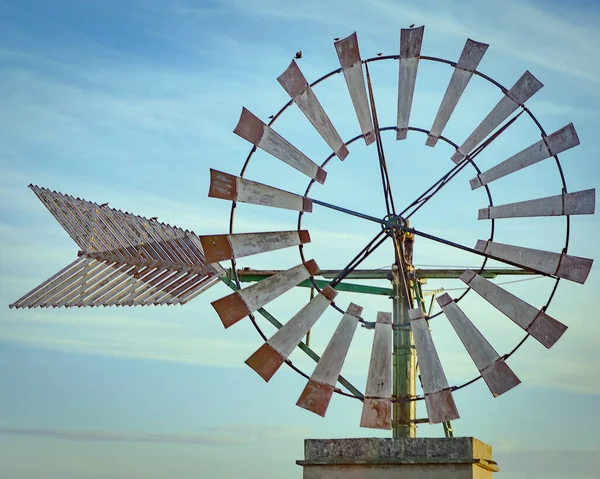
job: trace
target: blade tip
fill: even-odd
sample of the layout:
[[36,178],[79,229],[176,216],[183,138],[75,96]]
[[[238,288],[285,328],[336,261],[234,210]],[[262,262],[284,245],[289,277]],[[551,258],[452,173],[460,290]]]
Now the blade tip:
[[363,407],[361,416],[360,427],[379,429],[391,429],[391,403],[390,399],[372,398],[364,398]]
[[328,384],[321,383],[310,379],[305,387],[298,400],[296,405],[302,408],[312,412],[324,418],[333,393],[334,387]]
[[210,303],[211,304],[219,316],[225,328],[228,328],[250,314],[251,312],[241,296],[236,292]]
[[285,359],[282,355],[267,343],[264,343],[256,352],[245,361],[245,363],[262,377],[267,383],[283,363]]

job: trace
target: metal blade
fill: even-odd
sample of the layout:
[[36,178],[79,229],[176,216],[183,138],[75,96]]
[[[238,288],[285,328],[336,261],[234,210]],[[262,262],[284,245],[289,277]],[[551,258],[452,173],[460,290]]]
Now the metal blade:
[[348,89],[359,123],[366,144],[368,145],[374,142],[375,138],[372,118],[368,100],[364,76],[356,32],[347,37],[334,43]]
[[459,163],[480,143],[502,123],[512,113],[535,93],[544,85],[536,79],[529,71],[526,71],[510,90],[506,92],[504,97],[500,101],[484,119],[459,148],[451,158],[455,163]]
[[358,323],[359,318],[362,313],[363,308],[351,302],[313,372],[296,405],[324,417],[340,373]]
[[319,270],[315,260],[311,260],[306,263],[303,263],[288,270],[282,271],[248,287],[211,303],[226,329],[246,316],[262,307],[308,278],[317,274]]
[[295,61],[292,61],[290,65],[282,75],[277,79],[282,86],[307,118],[339,158],[343,161],[348,154],[347,148],[317,98]]
[[478,240],[475,249],[493,258],[505,261],[509,263],[544,273],[552,275],[582,284],[586,281],[588,275],[593,263],[592,259],[583,258],[523,247],[497,243],[490,241]]
[[420,372],[428,417],[431,424],[443,423],[460,417],[457,409],[435,346],[427,322],[420,309],[410,309],[409,313]]
[[484,55],[489,45],[468,39],[461,54],[435,118],[433,125],[426,141],[426,145],[432,147],[436,144],[469,82],[473,74]]
[[407,137],[411,108],[413,99],[419,60],[424,31],[424,26],[408,29],[401,29],[400,42],[399,78],[398,91],[397,126],[397,140],[401,140]]
[[519,379],[500,356],[447,293],[436,299],[476,366],[494,397],[501,395],[519,384]]
[[367,382],[363,404],[360,426],[369,428],[386,429],[391,429],[391,410],[392,384],[391,380],[392,364],[392,313],[378,312],[375,329]]
[[591,189],[572,193],[564,194],[548,197],[479,209],[478,219],[498,219],[507,218],[530,217],[571,215],[593,214],[595,210],[595,189]]
[[572,123],[537,142],[483,173],[478,175],[470,181],[471,188],[475,189],[492,182],[509,174],[532,165],[550,157],[558,154],[575,146],[579,145],[580,141]]
[[547,348],[553,346],[566,330],[567,326],[539,310],[490,281],[476,274],[472,271],[466,270],[460,278],[464,282],[489,303],[496,308]]
[[298,345],[331,303],[338,293],[328,285],[291,319],[284,325],[247,360],[246,364],[256,371],[265,381],[269,380]]
[[289,231],[254,233],[231,234],[204,236],[200,236],[201,243],[208,261],[215,262],[235,258],[239,258],[298,245],[310,242],[309,232],[305,230]]
[[322,184],[324,183],[327,173],[320,167],[293,145],[276,132],[248,110],[243,108],[240,119],[233,132],[268,153],[311,178]]
[[211,180],[209,192],[208,196],[210,197],[240,202],[306,212],[312,212],[312,201],[308,198],[266,185],[212,169],[210,169]]

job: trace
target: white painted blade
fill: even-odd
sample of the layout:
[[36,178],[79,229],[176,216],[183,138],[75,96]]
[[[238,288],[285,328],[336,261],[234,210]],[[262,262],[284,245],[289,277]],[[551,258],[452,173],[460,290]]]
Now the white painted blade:
[[334,43],[348,89],[366,145],[369,145],[375,141],[374,129],[369,104],[357,37],[356,32],[349,36]]
[[225,297],[211,303],[226,329],[246,316],[262,307],[308,278],[318,273],[319,269],[315,261],[311,260],[306,263],[301,264],[290,269],[278,273],[248,287],[235,292]]
[[468,39],[461,54],[435,118],[433,125],[426,141],[427,146],[435,146],[469,82],[473,74],[484,55],[489,45]]
[[269,381],[274,374],[302,340],[331,303],[337,294],[333,288],[327,286],[303,308],[283,326],[249,358],[246,360],[246,364],[256,371],[265,381]]
[[424,31],[424,26],[408,29],[401,29],[400,42],[399,78],[398,91],[397,126],[397,140],[401,140],[407,137],[411,109],[414,93],[419,60]]
[[295,61],[292,61],[290,65],[282,75],[277,79],[299,108],[339,158],[343,161],[348,154],[348,151],[345,145],[301,71]]
[[583,284],[586,280],[593,263],[592,259],[584,258],[534,249],[488,241],[479,240],[474,248],[492,258],[500,260],[535,271],[557,276],[572,281]]
[[484,208],[479,210],[478,219],[496,219],[570,215],[593,214],[595,209],[595,189],[581,191],[514,203]]
[[577,133],[572,123],[564,127],[521,151],[483,173],[478,175],[470,181],[471,188],[475,189],[522,169],[576,146],[580,143]]
[[500,356],[447,293],[436,299],[476,366],[494,397],[498,396],[518,385],[521,382]]
[[547,348],[551,347],[562,335],[568,327],[558,321],[495,284],[470,270],[466,270],[459,278],[489,303],[496,308]]
[[301,407],[321,416],[325,416],[328,406],[357,326],[363,308],[351,302],[313,372],[297,403]]
[[228,234],[220,235],[200,236],[200,240],[206,256],[207,260],[212,263],[224,260],[243,257],[303,244],[310,242],[309,232],[306,230],[299,230],[295,231],[285,231],[254,233]]
[[536,79],[528,70],[523,75],[484,119],[459,148],[451,158],[455,163],[459,163],[479,144],[503,122],[512,113],[535,93],[544,85]]
[[297,148],[285,139],[248,110],[243,107],[239,122],[233,132],[259,148],[318,182],[323,184],[326,177],[326,171],[321,168]]
[[420,309],[410,309],[409,313],[411,320],[411,325],[420,372],[428,417],[431,424],[435,424],[458,419],[459,415],[440,360],[427,323]]
[[360,425],[362,427],[381,429],[391,429],[391,407],[392,385],[391,381],[392,363],[392,317],[391,313],[378,312],[374,335],[370,362]]
[[212,169],[210,169],[211,179],[209,193],[209,197],[224,199],[239,202],[260,205],[305,212],[312,212],[312,201],[308,198],[266,185]]

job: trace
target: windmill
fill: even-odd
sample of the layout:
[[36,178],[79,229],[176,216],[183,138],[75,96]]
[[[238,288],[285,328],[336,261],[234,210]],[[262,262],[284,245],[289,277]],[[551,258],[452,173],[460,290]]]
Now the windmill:
[[[267,382],[285,363],[308,379],[296,405],[325,417],[333,393],[349,396],[362,401],[361,427],[393,430],[394,437],[416,436],[416,402],[425,401],[428,423],[443,424],[447,435],[451,434],[450,422],[460,417],[452,393],[482,378],[494,397],[504,394],[521,382],[506,361],[530,336],[547,348],[553,347],[567,327],[546,313],[561,279],[584,284],[593,261],[569,254],[570,216],[594,213],[595,193],[593,189],[569,193],[558,154],[580,144],[572,123],[549,135],[525,104],[543,85],[527,71],[509,89],[476,69],[489,46],[468,39],[457,62],[420,54],[425,27],[401,29],[399,54],[361,58],[356,33],[334,43],[341,66],[310,84],[294,59],[278,80],[291,99],[267,124],[244,107],[234,132],[253,145],[239,175],[211,169],[209,197],[232,202],[228,234],[200,235],[112,208],[31,185],[32,189],[80,248],[78,259],[14,303],[10,308],[184,304],[221,281],[234,291],[211,304],[226,329],[248,317],[264,341],[245,362]],[[413,216],[467,167],[474,171],[469,188],[485,190],[488,202],[475,213],[480,221],[491,224],[488,239],[477,239],[473,246],[450,240],[412,225]],[[441,141],[452,149],[447,171],[404,209],[398,209],[381,135],[393,131],[399,141],[411,135],[425,135],[425,145],[433,148]],[[362,140],[377,159],[386,210],[379,217],[319,199],[310,192],[315,184],[326,186],[327,170],[333,161],[346,161],[356,141]],[[340,270],[320,270],[321,259],[307,257],[305,250],[312,236],[302,223],[318,207],[378,225],[380,231]],[[566,236],[561,251],[549,251],[494,241],[497,220],[554,216],[566,217]],[[490,184],[543,161],[554,162],[560,182],[559,194],[495,205]],[[497,88],[498,102],[460,145],[442,134],[469,83],[474,76]],[[451,78],[430,129],[411,126],[410,119],[420,62],[443,64],[452,69]],[[500,354],[461,307],[461,300],[471,291],[523,330],[526,336],[511,350]],[[432,337],[433,318],[444,314],[480,373],[476,378],[451,387]],[[361,134],[344,142],[316,95],[314,87],[342,73]],[[323,139],[331,152],[320,165],[271,127],[288,109],[297,107]],[[292,192],[248,178],[249,165],[259,149],[302,174],[309,181],[303,192]],[[297,229],[262,232],[235,232],[235,213],[243,203],[297,213]],[[529,119],[540,133],[529,145],[484,170],[477,165],[476,158],[521,117]],[[396,124],[380,127],[370,70],[382,62],[399,63]],[[414,242],[422,238],[482,258],[480,267],[424,269],[413,265]],[[380,311],[375,318],[365,318],[358,302],[336,300],[339,292],[357,290],[346,282],[348,278],[391,279],[392,289],[364,289],[360,291],[391,296],[391,311]],[[373,337],[366,386],[362,392],[340,374],[359,323]],[[503,274],[544,276],[555,283],[545,304],[537,308],[490,280]],[[253,270],[238,267],[239,259],[290,248],[299,251],[299,263],[288,269]],[[456,299],[445,293],[435,298],[441,311],[435,314],[425,306],[422,280],[438,277],[459,278],[467,290]],[[320,358],[304,340],[318,320],[331,308],[340,314],[337,327]],[[291,307],[288,322],[281,323],[264,308],[297,286],[307,286],[314,292],[306,304]],[[393,243],[392,268],[363,270],[358,267],[384,243]],[[292,364],[288,357],[298,347],[318,363],[310,376]],[[278,330],[268,338],[262,330],[255,315],[261,315]],[[419,371],[422,393],[416,394]],[[505,267],[489,267],[494,260]],[[228,270],[220,263],[230,261]]]

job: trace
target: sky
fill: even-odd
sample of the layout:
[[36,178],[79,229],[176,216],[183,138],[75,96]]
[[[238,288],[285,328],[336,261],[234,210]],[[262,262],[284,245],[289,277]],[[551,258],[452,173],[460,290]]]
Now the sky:
[[[399,53],[399,28],[425,24],[422,54],[456,61],[467,38],[491,44],[478,69],[508,88],[528,69],[545,85],[527,104],[549,134],[573,121],[582,145],[559,155],[570,192],[594,188],[600,177],[597,143],[600,71],[600,7],[593,1],[412,2],[386,0],[314,1],[68,0],[0,0],[0,393],[0,479],[59,478],[63,479],[207,477],[300,478],[304,438],[390,436],[387,432],[359,428],[360,401],[335,395],[324,419],[294,405],[307,380],[284,367],[267,384],[243,363],[263,343],[246,319],[226,331],[209,303],[230,293],[225,284],[215,286],[183,307],[9,310],[7,306],[76,258],[77,247],[29,189],[30,183],[169,223],[204,235],[228,232],[230,203],[207,197],[210,167],[238,175],[251,145],[232,133],[243,105],[266,122],[290,99],[276,80],[300,49],[304,53],[298,64],[310,82],[340,67],[332,41],[357,31],[362,57]],[[481,380],[454,394],[462,418],[452,423],[456,436],[473,436],[491,445],[503,479],[594,478],[599,467],[600,370],[595,359],[600,339],[595,313],[600,275],[594,267],[585,286],[562,281],[547,312],[570,328],[550,351],[529,339],[508,362],[523,384],[495,399]],[[490,223],[477,220],[477,210],[489,204],[484,192],[468,187],[475,172],[467,167],[411,220],[416,228],[471,247],[490,236]],[[327,165],[327,181],[311,190],[310,196],[379,217],[385,215],[375,147],[356,141],[344,163],[335,158]],[[388,131],[382,134],[396,201],[405,205],[452,167],[452,148],[440,142],[434,149],[425,146],[425,135],[412,131],[404,142]],[[379,226],[317,207],[302,220],[313,240],[304,251],[324,269],[341,268],[378,232]],[[548,160],[490,185],[495,205],[559,194],[561,186],[556,165]],[[565,218],[497,220],[494,235],[501,242],[558,252],[565,246]],[[443,134],[460,145],[502,96],[498,88],[474,77]],[[421,61],[410,125],[429,130],[452,71],[447,65]],[[471,292],[459,304],[501,354],[508,352],[524,337],[521,330]],[[476,377],[476,369],[443,315],[432,320],[432,333],[451,386]],[[315,87],[315,92],[345,142],[360,132],[342,75],[336,75]],[[478,157],[483,171],[539,140],[539,130],[523,115]],[[272,126],[319,164],[331,150],[293,105]],[[380,126],[395,125],[398,64],[393,60],[372,64],[371,71]],[[295,213],[243,204],[236,211],[235,232],[294,230],[298,218]],[[260,151],[248,166],[248,178],[298,193],[305,191],[306,178]],[[417,266],[478,266],[478,257],[418,238],[414,253]],[[592,216],[571,217],[569,254],[597,259],[598,218]],[[364,391],[373,332],[358,328],[342,373]],[[502,286],[539,308],[547,302],[554,282],[540,278]],[[269,304],[267,310],[284,323],[308,301],[308,290],[297,288]],[[245,259],[239,266],[286,269],[301,262],[296,250],[283,250]],[[336,304],[359,303],[368,321],[392,307],[388,298],[339,293]],[[314,327],[311,342],[321,354],[340,318],[329,310]],[[389,267],[394,257],[387,243],[363,264],[365,268]],[[454,298],[462,293],[461,281],[428,281],[425,290],[446,289]],[[296,351],[290,359],[310,375],[315,364]],[[419,425],[418,436],[444,436],[441,426]],[[269,336],[275,330],[261,322]],[[516,278],[498,278],[499,285]]]

